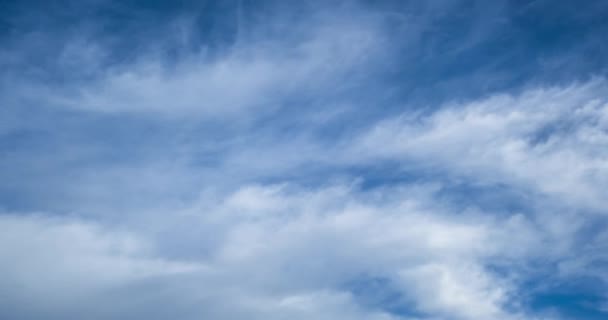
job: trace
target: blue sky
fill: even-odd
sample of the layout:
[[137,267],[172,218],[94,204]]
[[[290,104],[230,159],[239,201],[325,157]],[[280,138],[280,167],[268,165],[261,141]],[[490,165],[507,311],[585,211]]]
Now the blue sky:
[[425,320],[608,319],[608,44],[608,4],[603,1],[331,1],[21,1],[0,2],[0,319],[320,319]]

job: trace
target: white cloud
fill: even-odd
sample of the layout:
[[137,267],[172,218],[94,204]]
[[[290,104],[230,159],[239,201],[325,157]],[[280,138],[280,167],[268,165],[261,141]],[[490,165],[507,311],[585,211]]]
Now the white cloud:
[[[212,314],[221,319],[247,313],[254,319],[308,318],[333,319],[402,319],[399,315],[383,309],[382,305],[371,308],[360,304],[355,295],[345,285],[366,275],[387,278],[410,305],[413,313],[425,314],[428,318],[449,316],[459,319],[476,319],[487,316],[497,319],[518,318],[504,309],[512,283],[498,279],[484,267],[486,261],[507,245],[495,220],[467,214],[456,219],[439,206],[425,201],[435,188],[401,188],[361,193],[356,185],[338,185],[311,191],[288,185],[247,186],[210,203],[193,204],[192,209],[166,217],[148,216],[149,223],[157,230],[150,232],[150,226],[129,226],[130,233],[145,235],[147,245],[127,233],[110,232],[103,228],[85,223],[41,216],[4,216],[1,221],[3,243],[13,243],[3,248],[2,280],[12,280],[13,285],[22,284],[25,296],[34,294],[39,300],[60,290],[62,301],[47,300],[38,307],[52,314],[66,314],[71,300],[79,296],[87,306],[94,298],[104,303],[114,303],[103,293],[110,289],[121,295],[132,295],[167,301],[185,301],[185,306],[175,306],[175,312],[188,314],[187,318],[196,314]],[[179,241],[188,241],[190,250],[205,247],[206,232],[213,232],[215,244],[206,255],[188,257],[188,264],[176,258],[167,258],[176,247],[159,249],[164,241],[170,240],[179,247]],[[159,286],[156,293],[141,291],[137,284],[151,281]],[[143,312],[136,304],[122,301],[122,312]],[[171,222],[165,227],[153,219]],[[198,306],[187,313],[193,304]]]
[[[327,134],[321,126],[337,119],[343,127],[371,100],[380,103],[393,99],[371,93],[336,112],[334,94],[360,80],[383,55],[392,31],[406,39],[402,48],[416,49],[419,35],[433,19],[410,24],[416,30],[389,29],[379,21],[391,14],[341,16],[332,12],[305,19],[305,23],[290,21],[287,35],[239,39],[224,51],[208,54],[203,47],[169,62],[158,52],[138,53],[132,63],[101,64],[109,48],[80,38],[66,45],[56,66],[82,81],[50,83],[14,74],[2,77],[2,101],[8,106],[0,131],[7,136],[25,131],[26,148],[7,146],[9,156],[1,161],[9,191],[22,196],[26,205],[44,207],[48,214],[0,214],[0,295],[0,316],[54,319],[176,318],[181,319],[411,319],[534,319],[524,306],[527,295],[519,285],[540,272],[531,268],[538,265],[556,266],[556,278],[588,276],[608,282],[603,266],[606,232],[590,233],[587,245],[581,245],[581,235],[598,216],[588,213],[608,210],[605,192],[608,188],[608,110],[606,80],[598,79],[562,87],[530,88],[519,94],[497,94],[480,99],[442,105],[428,114],[410,112],[373,124],[366,118],[345,134]],[[527,195],[529,208],[496,213],[475,206],[475,200],[457,208],[440,195],[454,179],[483,186],[501,184]],[[348,285],[365,278],[382,279],[391,295],[412,314],[402,315],[382,303],[368,303]],[[409,181],[393,181],[392,172],[367,175],[365,170],[386,160],[423,177]],[[158,45],[188,45],[192,25],[177,23],[178,35],[161,36]],[[73,126],[46,145],[43,135],[57,132],[55,120],[67,120]],[[221,130],[239,120],[252,122],[265,116],[276,122]],[[458,46],[456,52],[464,52],[491,32],[486,30]],[[0,51],[0,59],[10,65],[20,65],[18,52]],[[306,120],[295,129],[285,114],[293,109]],[[356,179],[377,178],[381,186],[362,187]],[[28,113],[40,103],[47,113],[32,120]],[[108,128],[89,135],[87,125],[98,121]],[[171,131],[157,141],[147,133],[155,129]],[[141,136],[123,145],[120,134]],[[361,81],[370,87],[386,78]],[[122,132],[106,139],[114,125]],[[421,182],[429,171],[433,182]],[[443,2],[431,6],[446,10]],[[130,123],[143,127],[130,130]],[[70,136],[86,135],[81,141]],[[65,212],[77,212],[79,219]]]
[[399,159],[405,163],[444,170],[451,175],[466,177],[478,181],[505,183],[559,197],[571,205],[605,210],[608,206],[603,191],[608,185],[608,165],[605,160],[608,143],[607,124],[605,120],[608,106],[605,96],[607,89],[604,79],[597,79],[587,83],[575,84],[570,86],[528,90],[518,95],[497,95],[471,102],[448,105],[429,115],[404,115],[398,119],[390,119],[378,124],[360,139],[354,153],[365,159]]
[[[532,191],[533,212],[510,212],[497,215],[474,208],[458,211],[435,195],[443,184],[400,184],[362,191],[356,183],[306,188],[293,183],[241,185],[238,178],[216,190],[186,178],[187,188],[202,189],[201,200],[158,198],[159,210],[131,212],[122,221],[123,228],[150,241],[151,249],[142,248],[139,242],[115,232],[107,234],[83,223],[55,222],[46,218],[6,218],[2,223],[19,245],[4,248],[3,257],[15,257],[3,273],[46,293],[62,286],[47,278],[68,280],[80,292],[97,292],[99,287],[114,287],[122,295],[140,294],[153,301],[187,301],[175,307],[189,316],[204,314],[220,319],[245,317],[265,319],[306,317],[342,319],[370,318],[389,319],[400,317],[379,306],[364,306],[345,284],[364,276],[387,278],[412,311],[430,319],[530,319],[534,316],[512,307],[525,298],[517,282],[527,277],[530,259],[558,265],[562,277],[590,274],[605,278],[605,273],[590,267],[601,257],[601,235],[580,257],[573,254],[578,234],[588,221],[585,210],[606,208],[602,193],[605,184],[606,104],[602,97],[605,84],[601,80],[564,88],[530,90],[518,96],[502,95],[441,108],[429,115],[408,115],[384,121],[355,141],[338,141],[330,151],[310,140],[298,141],[289,146],[260,143],[249,145],[232,158],[242,172],[265,176],[291,170],[311,158],[331,166],[368,163],[385,159],[431,168],[446,175],[484,182],[500,182],[515,188]],[[177,164],[176,173],[144,169],[147,179],[134,179],[132,170],[119,171],[125,190],[132,184],[168,186],[180,187],[173,177],[202,174],[195,169]],[[143,274],[158,287],[158,295],[137,287]],[[275,158],[283,147],[297,150],[302,141],[305,151]],[[137,314],[142,308],[124,301],[122,311]],[[490,268],[496,264],[508,267],[510,275],[498,275]],[[245,161],[255,153],[268,158],[252,164]],[[229,163],[220,164],[218,175],[230,172]],[[271,164],[279,159],[288,159],[276,167]],[[190,268],[205,265],[204,272]],[[62,263],[50,257],[63,256]],[[99,272],[104,277],[88,277]],[[251,168],[265,169],[251,173]]]
[[[18,96],[21,102],[34,105],[41,103],[55,107],[107,113],[150,113],[173,117],[189,117],[198,116],[215,118],[225,116],[246,118],[258,113],[274,110],[284,103],[286,98],[325,91],[353,68],[369,63],[371,56],[379,54],[383,36],[380,32],[378,23],[369,19],[362,19],[355,22],[351,19],[329,18],[316,13],[315,25],[300,25],[290,22],[289,33],[277,38],[263,37],[254,41],[238,41],[220,54],[208,54],[204,47],[197,51],[190,52],[176,62],[169,62],[161,55],[163,44],[157,44],[158,50],[140,55],[133,63],[104,66],[95,61],[109,55],[105,52],[110,49],[79,38],[69,40],[59,59],[65,69],[75,73],[87,71],[87,80],[74,84],[41,83],[28,79],[6,82],[11,88],[10,97]],[[159,35],[159,42],[172,43],[184,35]],[[185,22],[180,29],[182,33],[195,33],[195,26]]]
[[500,306],[507,301],[506,291],[500,284],[500,280],[487,274],[476,265],[467,265],[431,263],[400,271],[399,276],[405,287],[412,291],[422,309],[433,314],[437,314],[456,319],[501,319],[508,318]]
[[[366,274],[391,279],[400,293],[411,302],[411,311],[439,318],[446,316],[459,319],[476,319],[487,317],[498,319],[516,319],[518,314],[505,310],[503,305],[509,301],[513,283],[506,279],[500,280],[484,266],[497,255],[504,259],[518,259],[526,256],[515,249],[520,243],[511,243],[508,234],[514,226],[524,226],[526,222],[509,217],[505,220],[484,218],[478,214],[465,214],[455,216],[439,206],[425,201],[434,188],[398,188],[366,193],[358,192],[356,186],[338,186],[311,191],[294,189],[288,185],[257,186],[245,187],[226,197],[225,204],[212,210],[201,210],[200,215],[203,224],[213,221],[224,230],[216,252],[209,262],[218,272],[217,279],[229,279],[238,283],[239,291],[245,291],[247,299],[269,295],[280,301],[281,306],[312,308],[309,297],[332,287],[346,297],[353,294],[341,286]],[[352,318],[343,313],[336,314],[336,318]],[[388,313],[379,306],[377,312]],[[226,283],[221,287],[232,287]]]
[[0,268],[2,288],[0,292],[6,299],[2,304],[6,310],[18,309],[26,314],[39,312],[60,313],[78,309],[74,302],[90,299],[101,292],[133,282],[156,277],[196,272],[204,270],[204,266],[194,263],[173,262],[154,256],[147,244],[137,237],[127,233],[108,230],[108,228],[66,217],[57,217],[41,214],[4,214],[0,218],[0,241],[4,244],[0,249]]

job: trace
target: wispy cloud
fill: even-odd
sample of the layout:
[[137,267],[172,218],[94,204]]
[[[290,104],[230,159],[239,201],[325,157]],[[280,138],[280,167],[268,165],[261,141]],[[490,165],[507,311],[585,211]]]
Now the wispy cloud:
[[502,182],[513,184],[576,202],[576,206],[603,209],[608,207],[602,190],[606,187],[606,167],[604,150],[608,141],[606,116],[608,103],[605,98],[606,87],[604,79],[596,79],[587,83],[577,84],[566,87],[540,88],[532,89],[517,96],[497,95],[473,102],[449,105],[430,115],[416,115],[406,114],[397,119],[389,119],[378,124],[360,139],[359,154],[363,157],[395,158],[445,169],[453,174],[489,183]]
[[406,2],[339,1],[334,8],[322,2],[294,3],[241,1],[213,3],[143,4],[91,1],[60,8],[53,4],[8,5],[0,23],[11,27],[0,35],[0,204],[0,304],[0,318],[45,319],[167,319],[449,319],[599,319],[605,317],[606,264],[608,165],[608,89],[599,36],[607,25],[600,17],[607,7],[598,4],[558,20],[570,7],[538,1],[525,5],[454,1]]

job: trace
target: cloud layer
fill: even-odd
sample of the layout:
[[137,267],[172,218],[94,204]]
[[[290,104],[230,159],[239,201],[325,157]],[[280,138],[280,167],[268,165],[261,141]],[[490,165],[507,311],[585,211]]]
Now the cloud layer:
[[381,320],[600,319],[606,317],[608,214],[608,84],[602,37],[608,26],[600,17],[608,8],[598,2],[569,16],[572,7],[539,1],[522,4],[431,0],[427,3],[340,1],[333,7],[317,1],[299,5],[268,1],[150,3],[87,1],[62,6],[32,2],[7,5],[0,23],[10,27],[0,35],[0,153],[0,318],[15,319],[377,319]]

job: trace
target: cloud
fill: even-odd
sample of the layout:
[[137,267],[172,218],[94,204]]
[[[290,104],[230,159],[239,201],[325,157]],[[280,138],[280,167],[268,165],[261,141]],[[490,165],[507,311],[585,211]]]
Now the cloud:
[[[58,64],[75,75],[86,72],[86,78],[59,84],[10,74],[20,81],[7,83],[13,97],[28,105],[42,104],[56,108],[67,108],[76,110],[109,113],[148,113],[174,117],[190,117],[215,118],[224,116],[244,118],[271,111],[297,96],[308,96],[328,91],[328,87],[349,75],[349,82],[354,78],[352,70],[371,63],[371,56],[378,56],[384,43],[381,25],[372,19],[361,19],[355,22],[352,17],[344,18],[337,16],[327,17],[319,12],[313,12],[310,21],[315,25],[288,24],[275,16],[265,17],[276,24],[273,28],[290,30],[290,35],[274,38],[257,34],[266,30],[256,30],[255,25],[248,31],[253,39],[238,39],[219,54],[212,53],[205,47],[186,51],[189,39],[195,36],[194,18],[186,16],[177,19],[168,29],[180,32],[164,32],[159,35],[159,43],[148,52],[141,53],[132,63],[107,65],[97,62],[109,56],[113,48],[95,42],[85,35],[67,39],[58,57]],[[177,60],[172,60],[164,55],[164,48],[175,44],[177,38],[182,38],[177,46],[186,52]]]
[[131,234],[113,231],[89,222],[41,214],[3,214],[0,218],[0,237],[3,243],[9,244],[0,249],[2,282],[3,308],[7,317],[31,317],[48,312],[51,317],[77,308],[73,301],[90,299],[94,295],[114,287],[121,286],[127,283],[155,277],[188,273],[203,269],[203,266],[193,263],[172,262],[153,256],[144,242]]
[[[47,293],[60,287],[16,271],[46,265],[45,271],[33,270],[43,277],[76,281],[77,292],[111,304],[118,302],[104,294],[109,288],[119,296],[140,296],[147,301],[161,301],[175,303],[174,312],[188,319],[202,314],[222,318],[250,316],[254,318],[311,317],[400,319],[410,317],[422,319],[531,319],[537,314],[526,309],[525,283],[535,278],[563,281],[585,275],[604,279],[606,274],[593,266],[603,259],[600,248],[603,235],[595,233],[584,254],[575,253],[586,229],[597,219],[593,212],[605,207],[599,192],[602,180],[584,174],[589,167],[602,174],[601,163],[605,104],[601,98],[605,83],[600,79],[586,84],[530,90],[517,96],[503,95],[442,107],[429,114],[405,114],[398,118],[382,121],[354,138],[335,142],[316,165],[336,167],[392,161],[442,173],[426,182],[403,182],[366,189],[361,186],[365,179],[308,186],[286,180],[278,184],[249,183],[236,179],[229,184],[214,186],[173,178],[205,170],[176,164],[177,174],[158,175],[155,167],[116,171],[126,190],[140,184],[162,188],[188,181],[184,188],[201,197],[174,199],[182,191],[152,200],[159,208],[131,206],[119,224],[129,233],[146,240],[151,249],[120,233],[98,231],[97,223],[109,224],[116,217],[109,213],[88,217],[102,222],[93,223],[15,216],[4,220],[8,235],[26,239],[2,256],[9,257],[23,251],[31,252],[26,259],[21,257],[2,272],[21,282],[31,281],[32,291]],[[497,214],[472,204],[461,209],[440,196],[448,187],[453,176],[484,185],[500,183],[531,192],[531,209]],[[312,140],[302,140],[312,148],[272,169],[270,155],[281,152],[264,140],[241,150],[267,156],[269,165],[258,176],[284,173],[312,160],[325,147]],[[392,308],[393,303],[362,303],[370,299],[348,285],[367,278],[381,279],[389,284],[378,293],[380,297],[389,287],[405,310]],[[122,315],[145,316],[148,304],[122,301],[116,313],[95,309],[47,311],[56,308],[54,301],[40,309],[60,317],[97,310],[104,319]],[[568,184],[555,185],[557,175],[574,163],[574,170],[567,171]],[[531,270],[536,265],[559,269],[554,276]],[[59,265],[45,254],[45,245],[53,242],[51,255],[64,257]],[[242,172],[260,167],[243,159]],[[96,178],[77,185],[95,187]],[[93,272],[103,272],[105,277],[87,278]],[[591,193],[570,192],[567,187],[595,192]],[[111,178],[102,189],[114,185]],[[222,173],[230,166],[220,166]]]
[[556,196],[575,206],[604,209],[608,206],[601,191],[606,187],[608,171],[604,159],[608,136],[606,132],[607,103],[605,98],[606,86],[604,79],[596,79],[589,82],[563,87],[537,88],[528,90],[518,95],[501,94],[471,102],[455,103],[440,108],[430,114],[405,114],[397,119],[389,119],[378,124],[360,138],[355,151],[361,158],[382,159],[393,159],[446,171],[450,174],[488,183],[499,182],[516,185],[543,194]]
[[[176,313],[192,319],[205,310],[223,318],[241,312],[262,318],[279,318],[283,316],[393,319],[402,317],[378,306],[371,309],[361,308],[355,296],[345,285],[365,275],[389,279],[415,312],[422,314],[448,314],[459,319],[474,319],[481,316],[510,319],[509,313],[502,309],[509,283],[503,283],[484,267],[484,259],[492,255],[500,244],[493,238],[498,231],[492,221],[472,216],[458,220],[431,204],[418,200],[419,196],[434,192],[433,188],[385,190],[362,194],[356,186],[340,185],[313,191],[304,190],[287,185],[246,186],[225,196],[224,200],[198,205],[172,218],[173,225],[158,225],[152,222],[154,231],[136,225],[122,227],[130,231],[118,232],[83,221],[39,215],[4,215],[1,224],[3,238],[14,245],[3,248],[2,278],[21,294],[10,294],[16,305],[24,305],[24,299],[35,297],[43,302],[30,312],[46,312],[51,318],[92,311],[76,309],[70,302],[78,297],[84,305],[117,303],[106,292],[154,300],[187,301],[173,307]],[[207,232],[212,232],[216,243],[207,254],[196,257],[171,257],[174,247],[161,246],[170,235],[174,245],[187,240],[192,249],[203,248]],[[121,301],[119,311],[126,314],[146,312],[135,301]],[[147,292],[152,285],[158,293]],[[188,312],[196,302],[200,307]],[[57,299],[44,299],[51,294]],[[17,311],[28,315],[24,308]]]
[[[587,56],[582,49],[595,47],[596,36],[563,55],[548,47],[536,48],[541,39],[570,45],[567,35],[544,19],[556,13],[537,14],[538,1],[525,7],[452,1],[433,1],[425,3],[343,1],[335,8],[316,2],[301,5],[239,1],[178,6],[86,3],[43,15],[16,13],[9,23],[15,32],[0,35],[0,66],[5,67],[0,81],[0,175],[0,318],[45,319],[370,319],[387,320],[568,319],[568,309],[554,302],[542,303],[542,296],[563,293],[598,298],[586,304],[587,312],[605,313],[607,279],[605,250],[608,177],[608,107],[606,78],[579,73],[563,79],[537,65]],[[582,40],[588,29],[567,20]],[[66,26],[65,16],[78,20]]]

